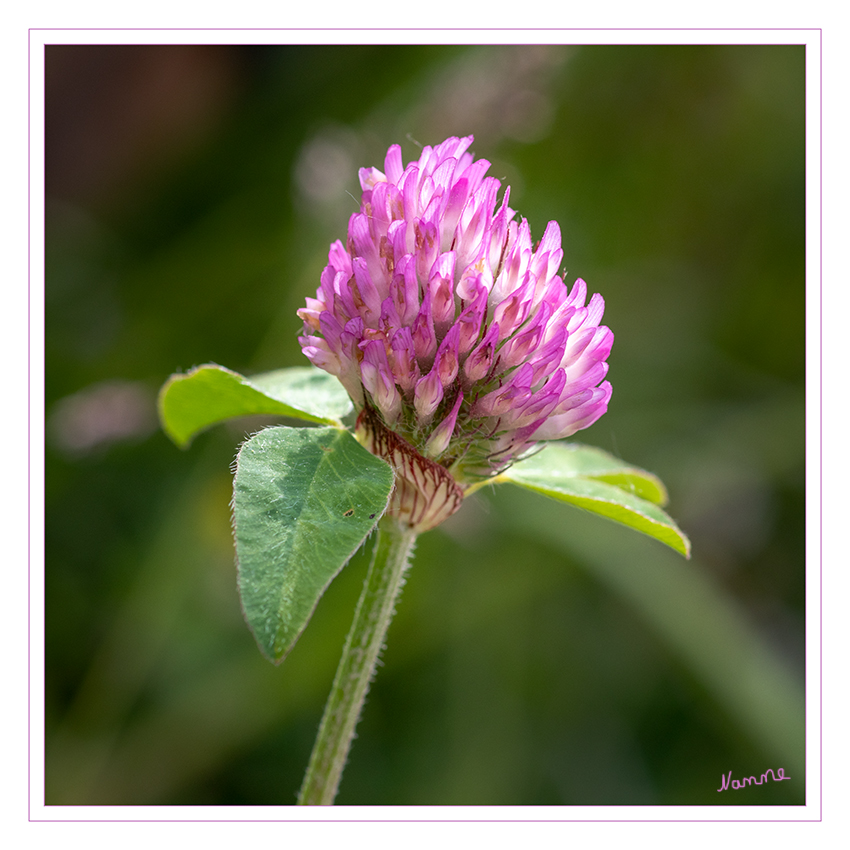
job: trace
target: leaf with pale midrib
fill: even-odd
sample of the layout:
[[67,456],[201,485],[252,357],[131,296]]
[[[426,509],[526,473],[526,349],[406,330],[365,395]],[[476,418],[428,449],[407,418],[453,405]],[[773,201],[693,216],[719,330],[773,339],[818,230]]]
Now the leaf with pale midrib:
[[282,661],[304,629],[325,589],[368,535],[386,509],[394,478],[390,466],[361,447],[349,432],[333,428],[290,428],[281,426],[262,430],[245,443],[238,454],[234,488],[234,524],[239,572],[239,588],[245,617],[264,655],[276,663]]

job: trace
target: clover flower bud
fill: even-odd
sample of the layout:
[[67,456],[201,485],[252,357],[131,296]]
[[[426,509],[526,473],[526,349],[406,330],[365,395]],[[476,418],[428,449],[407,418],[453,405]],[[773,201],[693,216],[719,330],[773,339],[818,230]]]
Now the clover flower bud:
[[559,225],[551,221],[535,247],[526,220],[516,222],[508,187],[497,210],[498,180],[485,176],[489,162],[471,157],[471,135],[424,148],[418,160],[404,167],[399,146],[390,147],[382,170],[360,169],[361,209],[350,218],[346,244],[334,241],[316,295],[297,313],[304,323],[302,350],[313,364],[339,377],[359,411],[356,434],[364,446],[393,465],[397,481],[389,510],[419,532],[436,526],[460,507],[465,489],[498,473],[541,441],[563,439],[592,424],[606,412],[612,391],[606,378],[613,335],[601,322],[605,302],[596,294],[588,302],[586,284],[579,278],[570,289],[558,272],[563,256]]

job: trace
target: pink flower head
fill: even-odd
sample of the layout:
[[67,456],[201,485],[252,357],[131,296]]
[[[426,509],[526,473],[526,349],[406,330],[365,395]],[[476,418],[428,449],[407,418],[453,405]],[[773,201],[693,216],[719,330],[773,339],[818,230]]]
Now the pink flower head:
[[497,209],[500,181],[485,175],[490,164],[468,152],[472,136],[424,148],[419,159],[404,167],[398,144],[388,150],[384,170],[360,169],[361,210],[350,218],[346,245],[334,242],[317,292],[297,314],[304,320],[304,334],[299,340],[306,356],[317,366],[339,377],[360,412],[357,433],[364,445],[393,464],[398,474],[394,510],[419,530],[432,527],[459,507],[465,487],[496,474],[540,441],[565,438],[594,423],[607,409],[612,387],[605,379],[614,334],[600,323],[605,305],[599,294],[587,299],[586,284],[579,278],[570,290],[558,272],[563,256],[559,226],[551,221],[535,248],[527,221],[516,222],[509,206],[509,186]]

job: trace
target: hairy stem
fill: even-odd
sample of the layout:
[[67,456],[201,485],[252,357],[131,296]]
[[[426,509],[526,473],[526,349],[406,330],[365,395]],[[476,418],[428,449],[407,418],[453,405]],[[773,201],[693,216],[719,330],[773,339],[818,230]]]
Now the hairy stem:
[[364,702],[404,580],[416,538],[416,532],[389,517],[384,517],[379,523],[373,556],[327,703],[298,799],[298,805],[332,805],[334,800]]

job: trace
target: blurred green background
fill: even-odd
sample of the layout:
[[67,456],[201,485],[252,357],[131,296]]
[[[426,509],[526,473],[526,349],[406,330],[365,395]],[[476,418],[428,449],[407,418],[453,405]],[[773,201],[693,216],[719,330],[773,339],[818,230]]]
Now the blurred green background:
[[[539,238],[551,218],[562,226],[568,283],[581,276],[606,300],[605,322],[616,334],[609,375],[615,389],[609,413],[579,438],[660,474],[672,493],[669,511],[693,540],[692,561],[604,520],[510,487],[478,493],[448,524],[422,537],[341,787],[338,804],[802,804],[805,800],[803,703],[805,554],[804,423],[804,48],[791,46],[52,46],[46,48],[46,803],[51,804],[293,804],[366,568],[368,552],[358,554],[332,585],[295,650],[279,669],[263,660],[241,618],[230,533],[230,468],[239,440],[265,422],[248,421],[207,431],[184,453],[156,428],[155,393],[170,373],[212,360],[244,373],[302,364],[295,311],[316,288],[331,240],[343,237],[359,195],[357,167],[382,164],[387,146],[401,142],[406,162],[449,135],[475,134],[473,149],[512,190],[511,201]],[[717,794],[722,773],[737,778],[783,767],[792,780]]]

